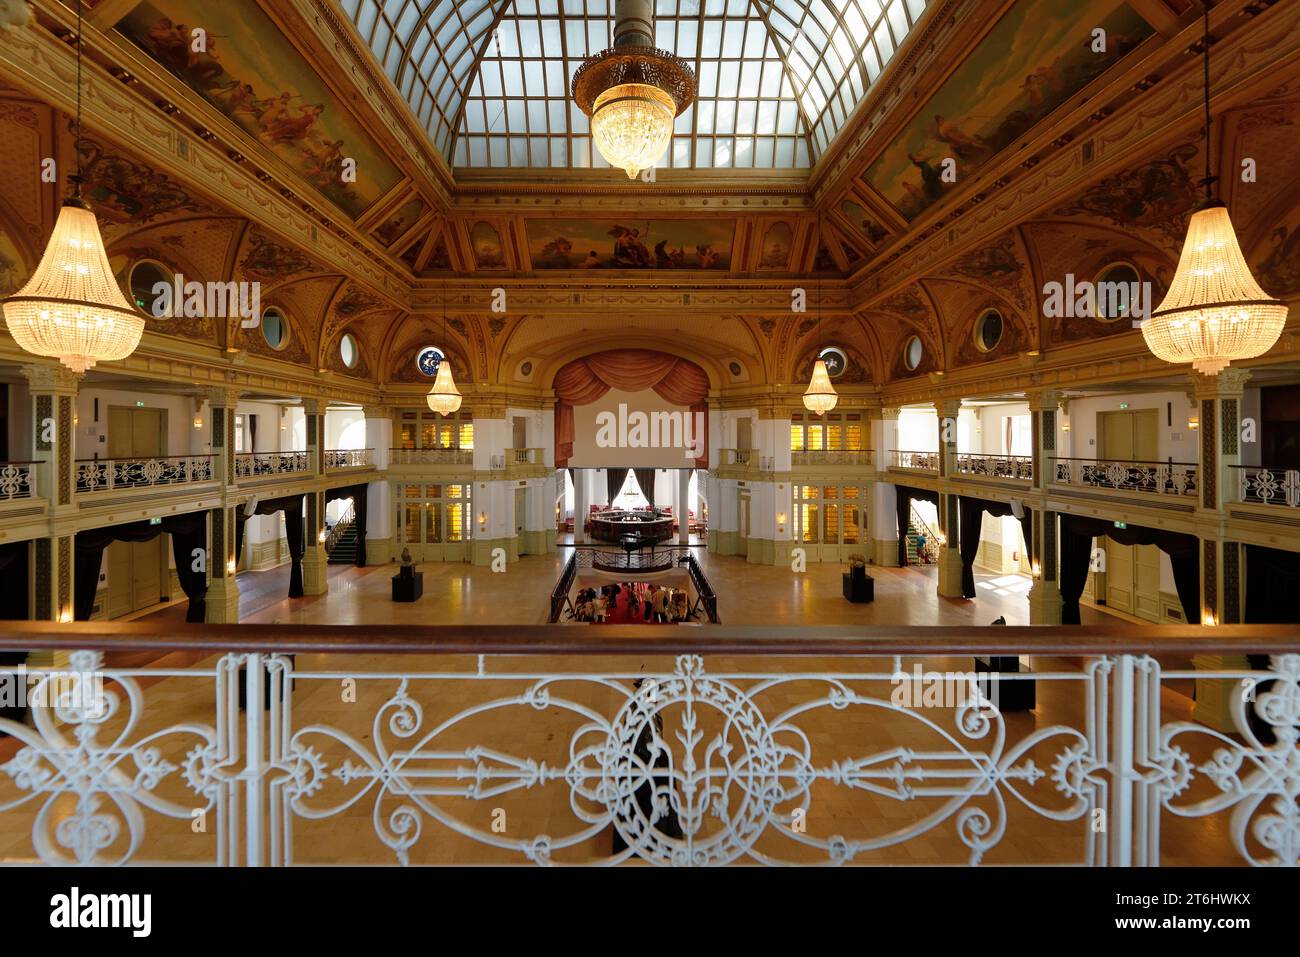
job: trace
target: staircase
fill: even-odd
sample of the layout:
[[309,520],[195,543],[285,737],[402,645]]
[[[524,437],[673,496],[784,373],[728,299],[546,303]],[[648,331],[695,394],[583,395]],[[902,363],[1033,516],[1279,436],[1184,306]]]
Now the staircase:
[[355,564],[357,556],[356,527],[354,523],[349,522],[346,527],[339,531],[334,540],[332,549],[328,553],[328,564]]
[[[935,535],[913,506],[906,534],[906,544],[907,560],[909,565],[937,564],[937,540]],[[923,536],[925,543],[923,547],[920,541]]]

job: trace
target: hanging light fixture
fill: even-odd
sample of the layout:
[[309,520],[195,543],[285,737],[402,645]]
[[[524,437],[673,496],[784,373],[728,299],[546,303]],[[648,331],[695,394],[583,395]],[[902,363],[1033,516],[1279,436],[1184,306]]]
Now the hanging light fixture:
[[[439,415],[446,416],[454,413],[460,409],[463,399],[453,379],[449,352],[445,351],[443,357],[439,364],[434,383],[426,397],[428,407]],[[444,284],[443,291],[443,340],[446,341],[446,297]]]
[[591,120],[592,137],[598,151],[612,166],[623,169],[633,179],[641,170],[652,167],[669,147],[675,119],[694,102],[697,86],[694,72],[686,61],[653,47],[653,26],[650,0],[615,0],[614,46],[586,59],[573,76],[572,90],[575,103]]
[[74,148],[77,158],[74,196],[64,201],[42,258],[26,285],[2,303],[5,323],[15,342],[28,353],[55,358],[74,372],[83,373],[98,362],[124,359],[137,349],[146,322],[125,298],[113,275],[95,216],[81,199],[81,69],[82,59],[81,2],[77,2],[77,105]]
[[1142,326],[1144,339],[1155,357],[1171,363],[1191,363],[1194,371],[1215,376],[1233,361],[1263,356],[1278,341],[1285,324],[1289,307],[1284,302],[1270,297],[1256,282],[1243,255],[1225,203],[1216,198],[1210,158],[1211,145],[1209,0],[1204,0],[1204,32],[1203,45],[1206,175],[1203,181],[1206,197],[1191,217],[1179,265],[1166,298]]
[[[838,401],[838,395],[830,380],[828,368],[820,352],[815,361],[809,385],[803,396],[803,403],[807,409],[820,416],[834,409]],[[820,332],[822,318],[820,301],[821,297],[821,285],[818,279],[817,292],[817,327]],[[818,226],[818,243],[821,241],[820,220]]]

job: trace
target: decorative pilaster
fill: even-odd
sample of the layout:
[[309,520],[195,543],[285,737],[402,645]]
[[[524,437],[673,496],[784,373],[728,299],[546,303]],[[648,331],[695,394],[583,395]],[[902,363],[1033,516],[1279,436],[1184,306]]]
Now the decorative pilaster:
[[898,407],[884,407],[868,411],[873,462],[877,479],[869,483],[867,526],[870,539],[868,553],[876,565],[886,567],[898,567],[898,534],[896,511],[897,494],[895,484],[878,479],[888,475],[891,453],[898,448],[898,423],[900,411]]
[[[367,488],[367,515],[366,558],[367,564],[380,564],[388,562],[395,555],[391,485],[386,478],[370,483]],[[389,407],[368,406],[363,408],[365,419],[366,445],[371,451],[375,468],[381,471],[388,470],[393,443],[393,422],[395,410]]]
[[214,461],[214,475],[219,476],[230,492],[236,484],[235,467],[235,412],[240,396],[239,390],[217,388],[209,391],[208,396],[209,423],[208,428]]
[[934,403],[938,420],[939,497],[938,510],[940,541],[938,560],[938,576],[937,593],[942,597],[963,598],[962,582],[962,565],[957,541],[958,527],[958,496],[947,491],[947,478],[956,474],[958,419],[962,401],[949,399]]
[[1033,485],[1037,493],[1039,507],[1032,510],[1032,542],[1027,543],[1034,580],[1028,596],[1030,608],[1030,625],[1053,625],[1061,623],[1062,613],[1058,566],[1057,537],[1057,516],[1055,512],[1043,510],[1041,506],[1054,477],[1061,403],[1060,393],[1048,389],[1027,395],[1032,422]]
[[210,545],[208,566],[209,582],[206,600],[205,623],[232,624],[239,622],[239,591],[236,578],[236,573],[239,556],[236,552],[236,531],[237,513],[234,507],[212,508],[208,514],[209,539]]
[[[305,428],[305,443],[308,456],[308,466],[311,473],[317,475],[324,475],[324,466],[325,403],[312,399],[304,399],[302,403],[306,417]],[[324,511],[322,507],[321,511],[322,521]],[[312,543],[308,542],[309,548]]]
[[1032,447],[1034,485],[1036,489],[1046,491],[1053,479],[1055,470],[1054,460],[1058,454],[1057,443],[1061,401],[1060,393],[1048,390],[1031,393],[1027,396],[1032,422],[1033,448]]
[[325,594],[328,590],[328,577],[327,573],[328,557],[324,545],[326,535],[325,522],[325,493],[320,491],[306,493],[305,547],[302,565],[304,595],[316,595]]

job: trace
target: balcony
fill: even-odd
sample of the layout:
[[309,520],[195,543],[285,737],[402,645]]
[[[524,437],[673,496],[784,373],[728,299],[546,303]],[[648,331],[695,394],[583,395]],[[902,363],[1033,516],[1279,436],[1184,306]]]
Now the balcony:
[[540,465],[544,464],[544,448],[511,448],[506,450],[505,455],[507,466],[521,466]]
[[0,462],[0,503],[22,501],[30,499],[34,496],[34,469],[41,463],[30,461]]
[[75,461],[75,489],[78,494],[91,494],[113,490],[136,489],[215,481],[214,456],[209,454],[138,458],[80,459]]
[[[294,626],[250,635],[245,627],[211,625],[186,639],[211,658],[162,671],[139,662],[175,651],[176,637],[137,623],[42,625],[7,621],[0,633],[0,652],[41,647],[71,654],[65,670],[29,670],[30,695],[85,703],[46,711],[34,727],[4,721],[17,752],[0,769],[0,824],[6,861],[106,865],[171,861],[207,865],[604,864],[1018,864],[1108,866],[1296,864],[1296,847],[1283,816],[1294,802],[1294,696],[1300,662],[1285,628],[863,628],[835,636],[799,627],[777,634],[720,626],[654,635],[655,655],[640,673],[627,670],[626,655],[643,656],[647,638],[616,627],[596,640],[571,627]],[[1171,691],[1192,683],[1238,699],[1225,733],[1190,719]],[[973,656],[1034,655],[1033,673],[977,674]],[[1041,717],[1000,711],[1008,691],[1031,679],[1038,685]],[[1222,664],[1191,671],[1185,661],[1249,654],[1272,655],[1267,671]],[[658,804],[681,828],[652,825],[633,794],[654,783]],[[494,807],[510,807],[510,841],[484,827]],[[358,684],[357,705],[330,707],[342,680]],[[207,811],[205,834],[187,833],[194,810]],[[641,752],[644,739],[664,753],[652,768]],[[96,815],[49,813],[77,801]],[[238,710],[235,681],[247,692],[247,711]],[[718,795],[765,795],[763,800],[721,800]],[[243,720],[268,708],[273,720]],[[792,834],[792,813],[807,824]],[[22,667],[0,663],[0,677]]]
[[1300,508],[1300,471],[1275,467],[1251,466],[1233,466],[1237,478],[1236,489],[1238,502],[1265,506],[1273,508],[1294,509]]
[[938,475],[939,469],[939,453],[901,450],[890,450],[889,468],[893,469]]
[[1198,491],[1199,466],[1195,463],[1130,461],[1069,458],[1052,458],[1053,484],[1075,488],[1094,488],[1166,497],[1195,499]]
[[868,450],[805,450],[791,452],[792,466],[827,466],[866,467],[872,464],[872,452]]
[[248,480],[310,474],[310,463],[307,451],[291,451],[287,452],[242,453],[235,455],[235,474],[237,480]]
[[354,449],[352,450],[326,450],[323,454],[325,472],[331,472],[370,468],[374,467],[374,457],[372,449]]
[[1021,456],[991,455],[959,453],[956,460],[956,474],[1023,482],[1033,482],[1033,457]]
[[390,450],[390,466],[473,466],[473,451],[469,449],[444,448],[402,449],[395,448]]

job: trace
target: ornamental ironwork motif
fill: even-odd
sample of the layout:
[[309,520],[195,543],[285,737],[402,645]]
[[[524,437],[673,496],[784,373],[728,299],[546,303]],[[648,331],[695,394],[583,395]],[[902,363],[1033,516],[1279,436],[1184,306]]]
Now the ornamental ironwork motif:
[[1290,470],[1280,471],[1268,468],[1250,467],[1237,467],[1240,501],[1294,508],[1300,507],[1300,470]]
[[957,473],[962,474],[1027,481],[1032,481],[1034,476],[1034,458],[1030,456],[1007,456],[960,454],[957,458]]
[[1159,463],[1112,460],[1074,459],[1054,458],[1054,481],[1058,484],[1073,486],[1086,486],[1152,494],[1195,497],[1198,489],[1198,481],[1201,471],[1198,465],[1191,463]]

